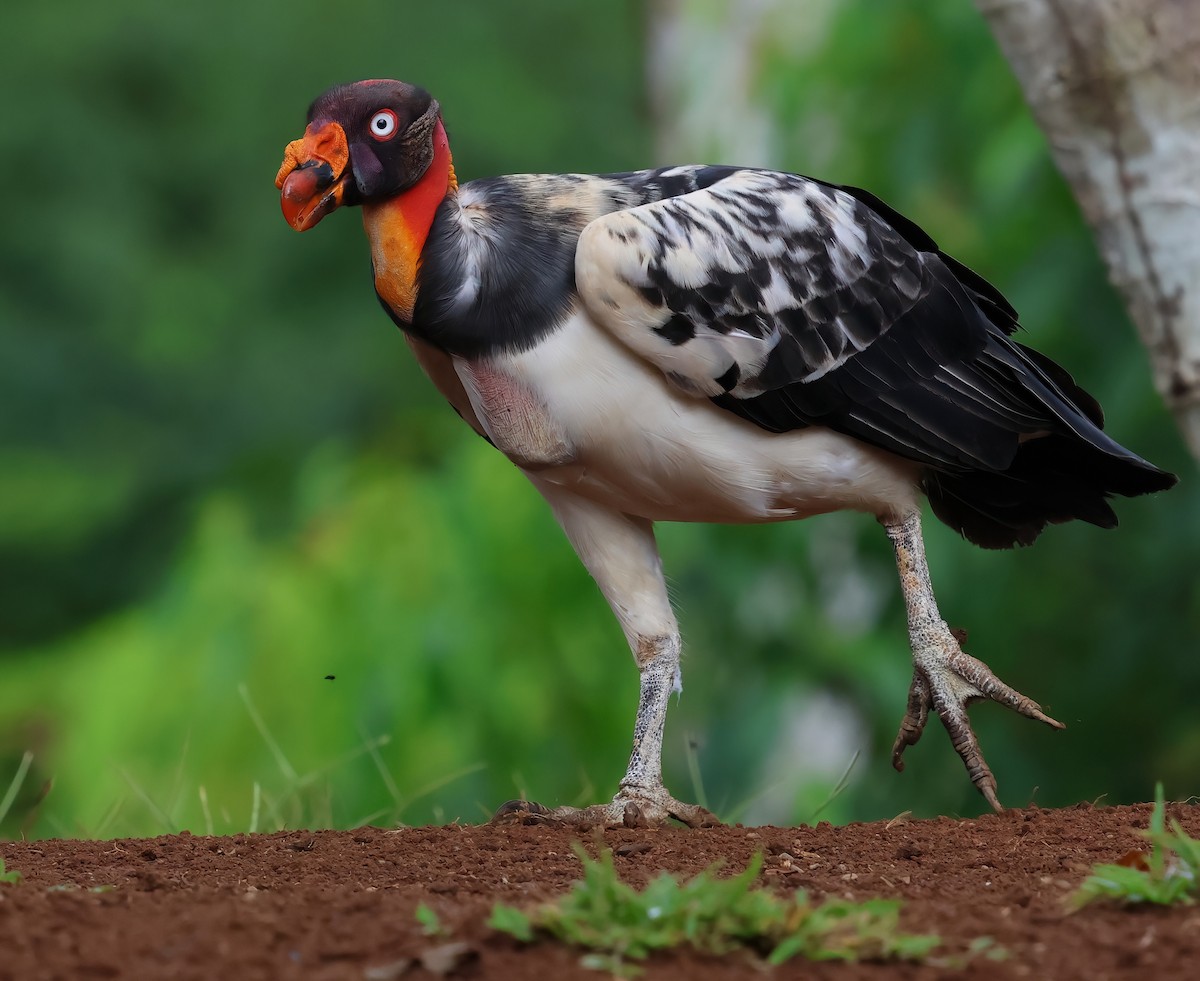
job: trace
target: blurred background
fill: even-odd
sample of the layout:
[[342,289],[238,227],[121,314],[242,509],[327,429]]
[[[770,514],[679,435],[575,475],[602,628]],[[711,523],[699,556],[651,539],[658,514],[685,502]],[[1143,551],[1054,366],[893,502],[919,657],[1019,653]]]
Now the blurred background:
[[[1145,801],[1160,778],[1172,797],[1200,793],[1199,498],[1195,467],[1150,383],[1149,366],[1003,60],[968,0],[678,3],[463,0],[452,4],[212,0],[201,9],[141,0],[15,5],[0,76],[7,97],[0,142],[10,175],[0,260],[0,836],[104,836],[484,819],[502,800],[525,794],[551,805],[610,797],[627,761],[638,679],[618,628],[541,501],[516,470],[462,425],[425,380],[373,295],[365,237],[355,212],[340,212],[301,239],[282,220],[272,181],[285,144],[302,133],[307,103],[331,83],[384,75],[421,83],[441,101],[460,179],[522,171],[612,171],[696,161],[778,166],[874,190],[1003,289],[1022,312],[1028,342],[1062,362],[1102,400],[1115,437],[1184,478],[1170,495],[1119,502],[1121,531],[1054,527],[1030,550],[984,553],[931,520],[927,546],[943,614],[970,632],[968,648],[1069,727],[1057,734],[989,704],[975,710],[976,727],[1007,804]],[[663,526],[659,535],[686,639],[685,692],[670,711],[665,763],[668,786],[734,820],[775,823],[980,813],[984,806],[936,722],[897,775],[888,758],[911,676],[903,609],[886,537],[869,517],[837,514],[800,524],[748,528]]]

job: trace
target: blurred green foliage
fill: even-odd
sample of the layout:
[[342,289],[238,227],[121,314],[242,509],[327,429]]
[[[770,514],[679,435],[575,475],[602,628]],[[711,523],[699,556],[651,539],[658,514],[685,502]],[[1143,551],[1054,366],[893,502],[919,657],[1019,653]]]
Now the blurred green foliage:
[[[108,835],[296,824],[476,819],[518,792],[552,803],[610,796],[625,764],[638,682],[618,629],[535,492],[441,403],[372,296],[365,240],[353,213],[338,214],[301,240],[282,221],[271,180],[285,144],[301,133],[306,103],[331,82],[392,75],[425,84],[441,102],[462,180],[495,172],[624,170],[652,164],[643,72],[645,11],[639,3],[314,4],[215,0],[201,10],[128,0],[102,6],[62,0],[11,9],[0,78],[10,95],[0,142],[14,174],[0,249],[0,796],[27,749],[35,756],[2,833]],[[1200,768],[1196,472],[1152,388],[1145,358],[1003,61],[967,0],[881,4],[857,1],[813,7],[814,42],[800,51],[764,32],[755,89],[775,115],[787,167],[874,190],[1003,288],[1023,313],[1032,344],[1065,363],[1105,404],[1115,436],[1186,479],[1172,494],[1120,503],[1121,531],[1058,527],[1027,551],[985,554],[930,522],[929,553],[944,614],[971,631],[970,650],[1070,726],[1055,734],[985,705],[975,716],[1006,802],[1144,799],[1155,778],[1191,794]],[[687,798],[689,742],[710,799],[726,815],[802,821],[823,801],[857,748],[864,751],[847,788],[821,816],[838,819],[977,812],[983,806],[936,725],[897,777],[887,759],[910,676],[902,609],[885,538],[869,518],[844,515],[764,528],[664,527],[660,534],[688,645],[684,694],[668,719],[667,783]]]

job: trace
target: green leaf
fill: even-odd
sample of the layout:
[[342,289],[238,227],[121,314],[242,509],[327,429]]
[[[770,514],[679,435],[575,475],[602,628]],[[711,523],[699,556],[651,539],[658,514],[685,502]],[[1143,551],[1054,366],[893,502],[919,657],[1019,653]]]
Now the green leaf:
[[416,921],[422,925],[423,933],[427,936],[442,936],[448,933],[435,910],[422,901],[416,908],[415,915]]
[[19,883],[23,877],[19,870],[7,870],[4,860],[0,857],[0,883],[15,884]]
[[515,908],[501,903],[496,903],[487,924],[491,928],[500,932],[506,933],[523,942],[531,942],[534,936],[533,927],[529,918],[526,914]]

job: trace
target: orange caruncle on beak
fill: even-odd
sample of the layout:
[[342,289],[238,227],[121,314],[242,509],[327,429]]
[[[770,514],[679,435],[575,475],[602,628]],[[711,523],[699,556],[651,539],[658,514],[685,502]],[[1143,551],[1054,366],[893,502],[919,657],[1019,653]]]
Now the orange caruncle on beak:
[[304,231],[314,226],[324,217],[342,204],[348,172],[349,152],[345,132],[337,122],[329,122],[318,128],[313,123],[308,126],[303,137],[287,145],[283,162],[275,180],[276,187],[281,190],[281,206],[284,217],[295,230]]

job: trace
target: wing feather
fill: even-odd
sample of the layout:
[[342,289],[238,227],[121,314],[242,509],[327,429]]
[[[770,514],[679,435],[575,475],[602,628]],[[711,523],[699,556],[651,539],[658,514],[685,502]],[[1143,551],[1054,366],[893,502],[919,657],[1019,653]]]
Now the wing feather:
[[825,425],[920,462],[942,468],[1003,470],[1013,461],[1022,435],[1062,428],[1062,414],[1083,418],[1062,389],[1066,373],[1059,377],[1006,338],[1017,326],[1017,314],[995,287],[942,252],[924,231],[868,193],[781,173],[732,169],[701,189],[605,215],[584,228],[576,255],[576,282],[593,317],[688,393],[705,397],[765,429],[778,432],[815,424]]

